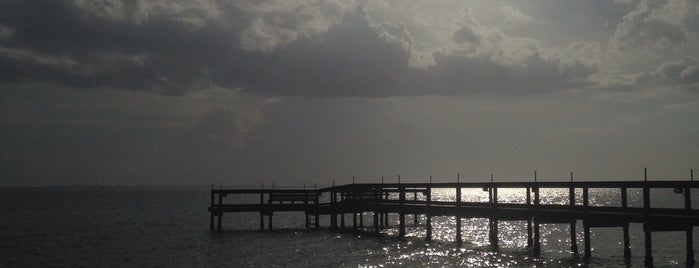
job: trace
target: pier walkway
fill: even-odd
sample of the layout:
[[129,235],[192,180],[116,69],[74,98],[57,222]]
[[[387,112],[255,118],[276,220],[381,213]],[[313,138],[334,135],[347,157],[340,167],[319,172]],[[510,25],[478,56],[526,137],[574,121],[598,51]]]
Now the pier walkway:
[[[370,214],[373,218],[371,228],[377,234],[389,225],[388,214],[398,214],[399,237],[405,236],[406,215],[413,215],[414,224],[419,224],[419,216],[424,216],[427,240],[432,238],[432,216],[450,216],[456,218],[456,243],[462,243],[461,220],[465,218],[489,218],[489,236],[492,247],[498,248],[498,221],[527,221],[528,245],[535,257],[541,253],[539,225],[553,223],[570,223],[571,253],[578,255],[576,223],[581,220],[584,230],[584,258],[589,259],[591,255],[590,229],[598,227],[621,227],[623,234],[624,257],[630,258],[629,235],[629,223],[643,224],[645,247],[645,265],[652,265],[652,232],[681,231],[686,233],[686,264],[694,265],[693,242],[693,227],[699,225],[699,210],[692,208],[691,193],[693,188],[699,188],[699,182],[691,181],[609,181],[587,182],[497,182],[471,183],[399,183],[377,184],[351,184],[311,190],[267,189],[211,189],[210,230],[221,230],[223,213],[256,212],[260,214],[260,228],[265,229],[265,216],[267,216],[267,227],[271,230],[274,212],[293,211],[304,212],[306,228],[319,227],[319,217],[328,215],[331,228],[348,229],[345,217],[352,216],[351,229],[364,228],[364,214]],[[651,206],[650,198],[652,189],[672,188],[676,193],[684,195],[684,208],[656,208]],[[620,206],[590,206],[589,189],[619,189]],[[540,190],[545,189],[563,189],[569,189],[568,204],[541,204]],[[497,198],[499,189],[521,189],[526,192],[526,203],[504,203]],[[488,202],[462,202],[462,189],[481,189],[488,192]],[[432,195],[434,189],[450,189],[455,192],[455,201],[450,202],[433,200]],[[226,197],[236,195],[259,195],[259,202],[242,204],[224,202]],[[628,203],[628,189],[642,189],[643,207],[631,207]],[[576,189],[582,189],[582,202],[576,199]]]

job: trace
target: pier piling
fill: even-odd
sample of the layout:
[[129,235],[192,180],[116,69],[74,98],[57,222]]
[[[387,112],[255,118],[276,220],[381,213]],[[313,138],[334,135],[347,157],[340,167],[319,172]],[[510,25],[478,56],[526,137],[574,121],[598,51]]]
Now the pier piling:
[[461,245],[462,244],[462,240],[461,229],[462,229],[461,218],[462,213],[461,210],[461,193],[460,174],[457,174],[456,198],[456,216],[455,214],[456,221],[456,241],[457,245]]

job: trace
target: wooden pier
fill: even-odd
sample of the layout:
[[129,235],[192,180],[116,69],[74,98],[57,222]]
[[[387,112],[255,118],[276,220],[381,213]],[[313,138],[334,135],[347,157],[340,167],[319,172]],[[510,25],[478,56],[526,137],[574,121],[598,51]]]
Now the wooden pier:
[[[372,231],[378,235],[382,229],[388,227],[388,214],[398,214],[398,237],[404,237],[406,227],[406,215],[413,215],[414,224],[418,224],[418,216],[424,215],[427,241],[432,238],[432,216],[450,216],[456,218],[456,244],[462,243],[461,220],[465,218],[489,218],[489,241],[494,248],[498,248],[498,222],[503,221],[527,221],[527,244],[534,256],[539,256],[541,251],[539,225],[553,223],[570,223],[571,253],[577,255],[576,221],[581,221],[584,229],[584,257],[587,261],[591,256],[590,228],[603,227],[620,227],[623,233],[623,252],[627,259],[631,257],[629,242],[629,223],[643,224],[645,247],[645,265],[652,265],[652,232],[680,231],[686,233],[686,264],[694,265],[693,240],[693,227],[699,225],[699,210],[692,208],[691,193],[693,188],[699,188],[699,182],[691,181],[615,181],[575,182],[571,181],[562,182],[488,182],[423,183],[351,184],[311,190],[267,189],[211,189],[210,230],[221,230],[223,213],[246,212],[257,212],[260,216],[260,229],[265,229],[265,216],[267,216],[267,228],[271,229],[274,212],[293,211],[304,212],[306,228],[319,227],[319,217],[328,215],[331,229],[347,229],[345,215],[352,215],[352,229],[364,228],[364,214],[373,215]],[[669,189],[684,195],[684,208],[653,208],[650,201],[651,189]],[[606,189],[619,189],[620,206],[590,206],[589,189]],[[569,189],[568,204],[541,204],[541,189]],[[526,203],[503,203],[498,198],[498,189],[521,189],[526,191]],[[488,202],[462,202],[462,189],[481,189],[488,192]],[[259,195],[259,202],[240,204],[226,203],[224,198],[232,195]],[[436,201],[431,197],[434,189],[451,189],[455,191],[455,201]],[[628,203],[628,189],[638,189],[643,191],[643,207],[630,207]],[[582,189],[582,202],[576,202],[576,189]]]

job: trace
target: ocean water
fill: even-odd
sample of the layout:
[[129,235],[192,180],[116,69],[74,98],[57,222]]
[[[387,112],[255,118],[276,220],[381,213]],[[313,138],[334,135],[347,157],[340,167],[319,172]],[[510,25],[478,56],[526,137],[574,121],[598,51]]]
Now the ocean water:
[[[341,233],[328,229],[328,217],[321,217],[321,230],[305,230],[303,213],[275,213],[274,218],[274,231],[259,231],[259,213],[224,214],[224,232],[209,232],[209,192],[207,188],[106,187],[68,188],[0,188],[0,267],[153,267],[426,267],[454,267],[459,266],[482,267],[560,267],[585,266],[582,257],[583,245],[582,222],[577,223],[578,248],[581,254],[578,258],[570,253],[569,224],[547,224],[541,226],[542,256],[534,259],[526,245],[526,221],[500,221],[499,250],[494,250],[488,245],[488,219],[463,219],[463,243],[460,247],[455,244],[455,219],[451,217],[433,217],[433,240],[426,243],[424,225],[413,226],[412,216],[407,216],[407,234],[405,239],[397,239],[397,215],[391,215],[391,226],[378,237],[372,235],[370,212],[364,216],[366,230],[355,233],[349,229]],[[633,223],[630,227],[632,259],[628,264],[624,262],[621,228],[592,228],[592,258],[588,267],[643,267],[643,234],[641,225]],[[660,267],[685,266],[685,234],[681,232],[653,233],[653,255],[655,265]],[[683,196],[669,190],[652,190],[652,205],[658,207],[682,207]],[[589,198],[593,205],[619,206],[618,190],[592,189]],[[568,189],[541,189],[541,202],[567,204]],[[524,202],[524,190],[499,190],[499,202]],[[462,194],[464,201],[487,200],[487,192],[465,189]],[[454,200],[454,191],[434,190],[434,200]],[[642,206],[641,191],[629,190],[630,206]],[[351,215],[347,214],[347,225],[351,227]],[[698,198],[693,198],[693,207],[699,204]],[[695,233],[695,249],[699,239]]]

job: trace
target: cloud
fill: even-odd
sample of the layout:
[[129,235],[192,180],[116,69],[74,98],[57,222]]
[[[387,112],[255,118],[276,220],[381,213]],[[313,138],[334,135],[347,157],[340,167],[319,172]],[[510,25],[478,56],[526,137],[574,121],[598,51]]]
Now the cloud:
[[634,10],[623,17],[623,21],[618,25],[611,42],[612,48],[618,50],[636,49],[653,51],[673,48],[683,42],[687,39],[686,25],[688,20],[698,5],[696,1],[690,0],[673,1],[663,0],[644,0],[639,3]]
[[105,88],[154,91],[166,94],[182,94],[188,91],[212,87],[241,88],[246,91],[277,95],[328,96],[460,95],[486,91],[527,94],[584,86],[589,75],[595,72],[594,67],[548,53],[532,40],[509,38],[497,29],[481,26],[467,7],[461,13],[449,44],[428,50],[415,48],[413,36],[402,23],[390,21],[374,21],[362,6],[353,7],[345,2],[323,1],[234,1],[230,2],[206,1],[145,2],[137,1],[50,1],[4,1],[0,7],[7,11],[0,41],[0,68],[4,75],[0,83],[29,83],[39,81],[86,89]]
[[531,16],[514,7],[505,5],[501,8],[501,12],[505,15],[505,21],[509,23],[518,24],[525,24],[530,23],[535,21],[535,19]]
[[699,86],[699,58],[689,56],[679,60],[666,62],[659,66],[655,71],[638,75],[634,81],[638,84],[642,84],[649,83],[654,84],[677,85]]

